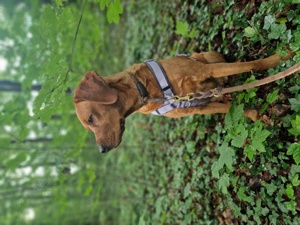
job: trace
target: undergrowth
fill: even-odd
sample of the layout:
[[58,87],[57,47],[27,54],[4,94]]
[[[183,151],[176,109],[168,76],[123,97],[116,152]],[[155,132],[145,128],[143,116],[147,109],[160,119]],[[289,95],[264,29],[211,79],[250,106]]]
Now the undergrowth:
[[[150,58],[159,59],[170,57],[176,54],[215,50],[223,54],[228,62],[253,60],[279,53],[284,57],[290,50],[295,54],[291,59],[268,71],[245,73],[230,77],[227,86],[234,86],[272,75],[288,68],[300,61],[300,0],[247,1],[243,0],[171,0],[167,1],[107,0],[69,1],[62,0],[48,1],[2,1],[0,5],[1,35],[1,52],[8,62],[6,71],[1,72],[2,85],[8,83],[17,85],[21,90],[1,91],[2,100],[0,122],[3,131],[0,135],[0,165],[2,169],[0,173],[1,196],[0,215],[1,224],[162,224],[166,225],[203,224],[300,224],[300,94],[300,84],[299,73],[267,85],[225,96],[234,104],[227,115],[196,115],[178,119],[153,116],[133,115],[128,118],[124,140],[119,148],[105,155],[99,155],[93,134],[86,132],[76,118],[71,91],[79,82],[86,71],[95,70],[102,76],[118,72],[130,65]],[[254,123],[242,116],[245,108],[255,108],[259,110],[263,120]],[[28,209],[35,213],[35,218],[27,219]]]
[[[228,115],[197,115],[175,120],[161,117],[132,115],[129,123],[133,123],[134,129],[127,130],[126,139],[140,146],[144,146],[140,156],[141,162],[135,173],[137,185],[141,180],[147,181],[141,194],[146,198],[137,224],[300,224],[300,146],[299,142],[300,128],[300,97],[299,93],[300,85],[299,73],[290,77],[262,87],[230,95],[233,105]],[[230,87],[255,79],[260,79],[266,76],[272,75],[289,67],[300,61],[300,4],[296,1],[235,1],[231,0],[221,1],[179,1],[155,1],[150,4],[136,4],[126,11],[127,21],[131,30],[125,37],[129,44],[125,48],[126,64],[151,58],[158,59],[180,53],[215,50],[223,54],[228,61],[234,61],[239,58],[244,61],[262,58],[278,52],[283,55],[287,54],[289,49],[295,53],[294,57],[286,62],[281,63],[279,67],[260,73],[247,73],[229,78]],[[258,108],[263,116],[264,122],[258,121],[254,123],[242,116],[244,108]],[[142,138],[138,138],[137,133],[142,134]],[[129,52],[135,53],[131,58]],[[134,122],[144,120],[144,123]]]

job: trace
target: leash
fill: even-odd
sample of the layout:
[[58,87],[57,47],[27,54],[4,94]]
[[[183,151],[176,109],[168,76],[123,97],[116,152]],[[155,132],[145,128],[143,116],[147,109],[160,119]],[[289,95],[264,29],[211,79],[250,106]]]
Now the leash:
[[300,70],[300,63],[298,63],[286,70],[278,73],[276,74],[263,79],[246,84],[233,87],[225,88],[218,88],[207,90],[209,91],[194,93],[190,93],[185,96],[181,96],[175,95],[171,97],[165,98],[149,98],[148,97],[147,102],[164,102],[168,100],[172,100],[176,102],[187,101],[192,101],[197,99],[201,99],[213,97],[218,97],[222,95],[239,91],[249,89],[267,84],[284,78]]

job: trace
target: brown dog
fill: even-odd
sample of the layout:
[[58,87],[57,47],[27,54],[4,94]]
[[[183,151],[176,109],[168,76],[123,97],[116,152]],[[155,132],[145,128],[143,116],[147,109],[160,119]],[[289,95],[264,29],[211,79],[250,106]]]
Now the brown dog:
[[[147,101],[148,99],[157,98],[162,98],[164,94],[157,80],[152,73],[153,70],[145,63],[142,63],[133,65],[126,70],[117,74],[103,78],[99,77],[96,72],[87,72],[75,90],[75,95],[74,99],[77,116],[85,128],[94,132],[95,136],[100,152],[106,152],[116,147],[120,144],[125,127],[125,118],[136,111],[144,114],[148,114],[160,108],[164,102],[157,102]],[[248,62],[226,63],[222,56],[216,52],[206,52],[202,53],[194,53],[191,58],[184,56],[179,56],[159,61],[166,74],[173,91],[174,95],[184,96],[190,93],[202,92],[223,85],[224,77],[240,73],[252,71],[265,70],[276,67],[280,61],[279,53],[267,58]],[[229,112],[230,104],[220,102],[220,100],[212,98],[213,99],[207,99],[198,106],[188,107],[189,105],[180,106],[164,114],[168,117],[182,117],[194,114],[202,114],[225,113]],[[258,119],[258,112],[255,110],[245,110],[244,115],[248,117],[254,121]]]

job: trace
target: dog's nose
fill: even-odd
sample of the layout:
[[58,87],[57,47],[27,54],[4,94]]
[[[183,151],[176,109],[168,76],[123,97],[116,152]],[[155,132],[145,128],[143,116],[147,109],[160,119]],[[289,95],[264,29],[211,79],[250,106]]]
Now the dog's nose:
[[100,153],[105,153],[111,150],[111,148],[106,146],[99,145],[99,149]]

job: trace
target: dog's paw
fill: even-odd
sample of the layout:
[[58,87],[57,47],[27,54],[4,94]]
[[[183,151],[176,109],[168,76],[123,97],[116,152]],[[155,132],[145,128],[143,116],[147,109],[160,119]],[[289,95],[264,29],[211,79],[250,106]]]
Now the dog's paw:
[[260,119],[260,116],[258,110],[252,109],[247,109],[244,111],[244,115],[249,118],[253,121],[255,122],[256,121]]
[[269,116],[265,115],[264,114],[261,118],[261,121],[265,124],[270,126],[274,126],[274,122]]

